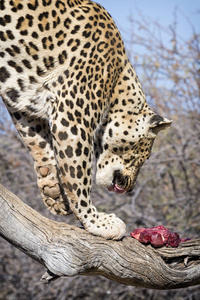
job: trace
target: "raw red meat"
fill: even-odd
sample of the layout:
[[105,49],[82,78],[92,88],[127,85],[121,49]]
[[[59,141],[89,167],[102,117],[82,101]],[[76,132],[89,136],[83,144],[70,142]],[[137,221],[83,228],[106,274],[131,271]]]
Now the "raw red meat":
[[177,233],[173,233],[171,232],[162,225],[158,225],[160,226],[149,228],[139,228],[134,230],[131,234],[132,237],[145,244],[149,243],[155,247],[169,246],[174,247],[178,247],[179,243],[183,242],[190,239],[181,239]]

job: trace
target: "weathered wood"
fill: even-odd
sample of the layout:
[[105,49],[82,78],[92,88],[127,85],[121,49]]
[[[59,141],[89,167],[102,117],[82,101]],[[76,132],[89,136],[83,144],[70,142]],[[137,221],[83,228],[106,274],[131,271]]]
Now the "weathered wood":
[[47,281],[62,276],[89,275],[100,275],[123,284],[156,289],[168,289],[181,288],[190,286],[200,284],[200,239],[185,242],[180,244],[178,248],[169,248],[165,247],[158,249],[148,246],[143,245],[136,240],[130,237],[126,237],[120,241],[106,240],[100,237],[95,237],[88,233],[83,229],[50,220],[42,216],[24,203],[10,192],[0,185],[0,235],[9,242],[46,267],[48,271],[42,278]]

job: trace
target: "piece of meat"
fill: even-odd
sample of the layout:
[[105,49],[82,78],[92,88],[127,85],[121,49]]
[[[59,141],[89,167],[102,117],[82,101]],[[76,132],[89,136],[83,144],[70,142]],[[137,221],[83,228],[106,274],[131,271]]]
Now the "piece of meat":
[[189,239],[181,239],[177,233],[173,233],[171,232],[162,225],[158,225],[160,226],[149,228],[141,228],[135,229],[132,233],[131,231],[131,236],[136,239],[142,243],[146,244],[149,243],[153,246],[156,247],[169,246],[174,247],[178,247],[179,243],[189,240]]

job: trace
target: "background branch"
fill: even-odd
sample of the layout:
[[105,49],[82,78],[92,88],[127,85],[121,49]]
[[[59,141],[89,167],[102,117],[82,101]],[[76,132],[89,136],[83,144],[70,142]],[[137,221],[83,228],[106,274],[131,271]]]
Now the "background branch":
[[200,239],[182,243],[178,248],[165,248],[155,249],[150,246],[144,246],[137,241],[130,237],[126,237],[121,241],[104,240],[103,238],[92,236],[83,229],[63,223],[55,222],[44,217],[25,204],[17,197],[0,185],[0,235],[9,242],[46,267],[48,270],[43,277],[44,280],[49,281],[61,276],[90,275],[101,275],[112,280],[129,285],[158,289],[171,289],[185,287],[200,284]]

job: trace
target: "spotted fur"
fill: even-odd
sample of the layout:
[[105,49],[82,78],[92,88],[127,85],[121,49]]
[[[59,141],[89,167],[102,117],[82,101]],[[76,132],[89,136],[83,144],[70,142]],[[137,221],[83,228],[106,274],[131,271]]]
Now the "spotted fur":
[[136,73],[126,55],[121,36],[113,20],[107,11],[98,4],[88,0],[17,0],[5,1],[1,0],[0,5],[0,93],[8,109],[18,131],[28,148],[34,160],[40,190],[45,203],[53,213],[66,214],[73,212],[89,232],[108,238],[119,239],[125,234],[125,224],[113,214],[109,215],[98,212],[91,202],[91,185],[93,153],[96,157],[97,165],[96,182],[112,191],[121,193],[132,189],[140,168],[149,155],[156,135],[159,130],[169,126],[170,121],[157,115],[149,108]]

